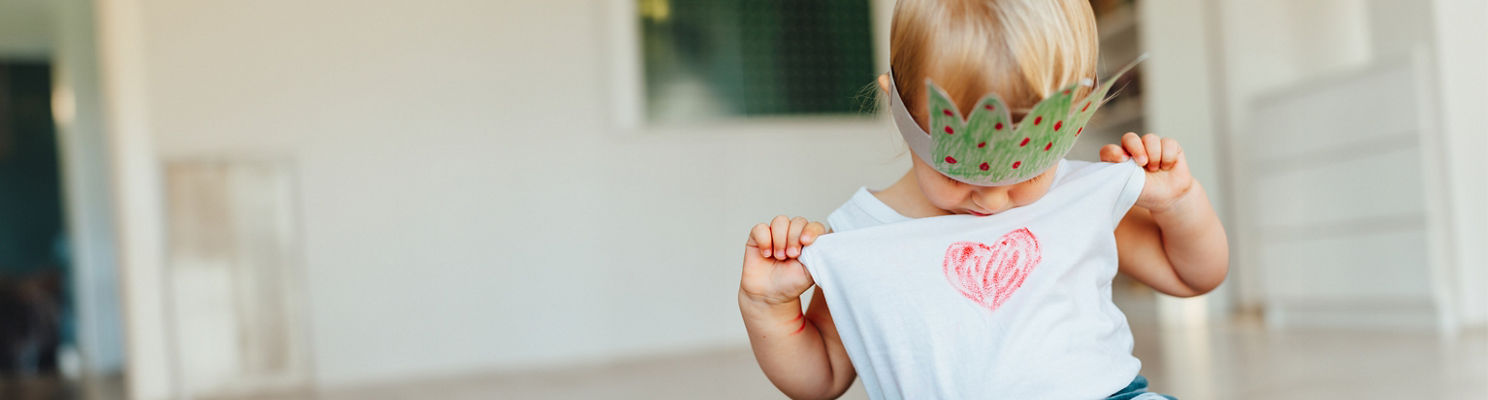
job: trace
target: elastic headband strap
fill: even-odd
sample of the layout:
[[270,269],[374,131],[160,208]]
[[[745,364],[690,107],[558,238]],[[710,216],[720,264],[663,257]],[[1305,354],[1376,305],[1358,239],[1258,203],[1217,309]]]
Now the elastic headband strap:
[[898,129],[901,135],[914,154],[927,164],[934,165],[934,160],[929,159],[929,150],[933,148],[933,141],[929,134],[919,126],[907,109],[901,97],[892,70],[889,74],[890,86],[890,108]]

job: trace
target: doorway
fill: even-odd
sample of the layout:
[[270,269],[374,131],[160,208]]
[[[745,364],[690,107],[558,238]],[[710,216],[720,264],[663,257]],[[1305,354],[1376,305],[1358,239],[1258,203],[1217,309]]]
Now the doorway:
[[67,283],[71,272],[69,244],[64,222],[57,134],[51,108],[51,66],[44,61],[0,62],[0,378],[18,379],[59,375],[62,349],[73,344],[75,320]]

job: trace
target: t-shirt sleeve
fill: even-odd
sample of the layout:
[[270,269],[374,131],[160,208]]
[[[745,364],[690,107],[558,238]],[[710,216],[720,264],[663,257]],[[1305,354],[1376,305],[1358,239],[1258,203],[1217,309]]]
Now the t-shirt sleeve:
[[813,243],[812,245],[804,246],[798,259],[818,286],[826,279],[824,268],[820,263],[819,256],[819,243]]
[[1116,199],[1115,206],[1112,215],[1112,222],[1113,226],[1117,225],[1125,215],[1133,206],[1138,199],[1145,185],[1145,170],[1138,166],[1133,161],[1130,161],[1120,164],[1120,170],[1125,172],[1125,181]]

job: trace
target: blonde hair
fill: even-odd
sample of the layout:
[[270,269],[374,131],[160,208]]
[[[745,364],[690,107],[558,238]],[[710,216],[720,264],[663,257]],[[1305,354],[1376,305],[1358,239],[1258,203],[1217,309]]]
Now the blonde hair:
[[1030,108],[1049,95],[1084,78],[1093,78],[1098,60],[1098,38],[1094,16],[1087,0],[899,0],[895,7],[891,30],[891,64],[894,82],[911,113],[923,127],[928,124],[925,108],[925,79],[929,78],[945,91],[961,110],[969,110],[987,93],[996,92],[1014,110]]

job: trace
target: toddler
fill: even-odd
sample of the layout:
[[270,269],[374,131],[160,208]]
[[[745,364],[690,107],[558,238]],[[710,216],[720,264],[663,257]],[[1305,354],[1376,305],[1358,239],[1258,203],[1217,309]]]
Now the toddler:
[[[1119,271],[1168,295],[1187,297],[1206,293],[1221,283],[1227,272],[1228,250],[1224,230],[1201,185],[1191,176],[1180,145],[1172,139],[1131,133],[1100,151],[1101,164],[1062,159],[1110,88],[1094,79],[1098,47],[1094,16],[1086,0],[900,0],[895,7],[891,35],[891,72],[878,77],[900,131],[911,149],[912,167],[897,182],[878,191],[861,188],[827,218],[827,224],[782,216],[754,227],[747,241],[738,301],[757,361],[771,382],[791,398],[835,398],[859,376],[871,398],[1145,399],[1166,397],[1147,392],[1125,316],[1111,301],[1111,279]],[[815,286],[810,305],[802,312],[801,294]]]

